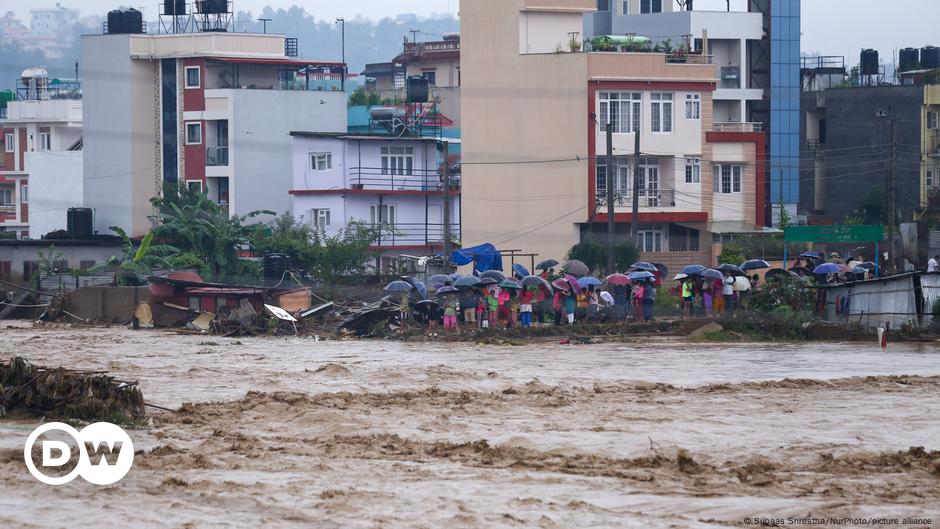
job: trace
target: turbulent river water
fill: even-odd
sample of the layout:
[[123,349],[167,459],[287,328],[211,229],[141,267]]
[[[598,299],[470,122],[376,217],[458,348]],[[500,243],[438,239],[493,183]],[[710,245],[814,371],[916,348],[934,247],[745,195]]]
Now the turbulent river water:
[[902,527],[940,527],[940,347],[932,345],[892,344],[884,351],[874,343],[704,344],[654,338],[614,344],[575,345],[541,342],[519,347],[466,344],[257,338],[229,339],[117,328],[18,327],[0,329],[0,356],[22,355],[35,363],[107,371],[120,378],[138,380],[148,402],[179,411],[154,411],[148,425],[131,431],[138,454],[130,474],[116,486],[98,487],[79,481],[55,488],[34,481],[23,464],[21,447],[37,421],[0,420],[0,522],[6,527],[54,527],[109,524],[130,527],[467,527],[589,527],[686,528],[752,526],[757,519],[896,518]]

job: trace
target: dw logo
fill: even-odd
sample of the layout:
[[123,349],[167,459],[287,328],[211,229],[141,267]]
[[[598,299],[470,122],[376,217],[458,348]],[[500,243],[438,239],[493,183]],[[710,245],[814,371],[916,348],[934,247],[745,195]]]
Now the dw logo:
[[[24,457],[27,468],[36,479],[48,485],[65,485],[79,476],[90,483],[98,485],[109,485],[120,481],[130,470],[133,464],[134,450],[132,441],[123,429],[113,424],[101,422],[88,425],[80,431],[64,423],[53,422],[42,425],[33,431],[28,438],[24,450]],[[72,462],[72,446],[65,441],[49,438],[56,432],[61,439],[61,431],[73,438],[79,452],[77,463]],[[41,460],[38,468],[34,460],[33,447],[42,436],[48,437],[40,442],[41,452]],[[69,464],[75,464],[74,468],[66,472]],[[45,474],[39,469],[44,469],[52,475]]]

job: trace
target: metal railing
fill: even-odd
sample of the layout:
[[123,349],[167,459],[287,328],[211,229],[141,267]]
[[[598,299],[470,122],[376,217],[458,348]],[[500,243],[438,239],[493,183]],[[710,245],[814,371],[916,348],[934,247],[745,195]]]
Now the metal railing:
[[806,146],[807,150],[819,151],[825,149],[825,141],[820,139],[806,139]]
[[[348,178],[350,186],[355,189],[378,190],[417,191],[430,192],[443,191],[443,180],[438,170],[432,169],[387,169],[368,167],[351,167]],[[460,177],[452,174],[449,178],[451,190],[459,190],[460,184]]]
[[[676,190],[656,189],[642,189],[639,194],[639,203],[640,207],[663,207],[661,208],[675,207],[676,194]],[[633,194],[631,190],[622,190],[614,193],[614,203],[615,207],[631,207],[633,202]],[[598,207],[608,207],[606,190],[598,189],[597,193],[596,202]]]
[[206,166],[214,167],[215,166],[229,166],[228,146],[216,146],[214,147],[207,147],[206,156]]
[[16,215],[16,204],[4,204],[0,206],[0,214],[5,215]]
[[[396,223],[394,224],[385,224],[380,227],[380,235],[373,240],[373,245],[384,247],[430,245],[442,245],[444,241],[444,223]],[[460,223],[452,223],[450,227],[451,240],[456,243],[460,241]]]
[[747,133],[758,132],[763,132],[763,124],[758,122],[718,122],[713,124],[713,130],[716,132],[743,132]]

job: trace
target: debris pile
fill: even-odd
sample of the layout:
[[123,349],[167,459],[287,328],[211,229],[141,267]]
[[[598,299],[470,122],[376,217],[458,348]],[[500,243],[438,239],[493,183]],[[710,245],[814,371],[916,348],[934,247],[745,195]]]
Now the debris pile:
[[22,357],[15,357],[10,360],[0,362],[0,416],[15,412],[24,412],[31,415],[93,422],[102,421],[123,424],[131,423],[144,418],[144,398],[136,383],[118,381],[102,372],[71,370],[63,368],[49,368],[32,364]]

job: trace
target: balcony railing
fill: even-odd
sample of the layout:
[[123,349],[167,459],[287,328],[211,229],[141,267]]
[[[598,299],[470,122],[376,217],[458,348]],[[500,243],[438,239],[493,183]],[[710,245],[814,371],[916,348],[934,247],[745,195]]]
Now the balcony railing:
[[218,166],[229,166],[228,146],[217,146],[215,147],[207,147],[206,158],[206,165],[211,167]]
[[825,150],[826,145],[824,140],[816,139],[806,139],[806,146],[807,150],[811,151],[815,151],[817,152]]
[[[436,169],[425,170],[413,169],[409,170],[403,169],[388,169],[365,167],[351,167],[349,177],[349,184],[353,189],[376,190],[405,191],[436,192],[443,191],[443,182],[442,177]],[[459,190],[460,184],[460,176],[451,174],[449,178],[451,190]]]
[[0,215],[16,215],[16,204],[5,204],[0,206]]
[[763,131],[763,124],[758,122],[718,122],[713,124],[713,130],[716,132],[741,132],[750,133]]
[[[373,245],[386,247],[399,246],[442,245],[444,240],[444,224],[407,223],[383,224],[380,229],[380,235],[373,241]],[[460,242],[460,223],[455,223],[450,225],[450,234],[452,242]]]
[[[666,208],[675,206],[676,191],[663,189],[642,189],[639,194],[639,207],[659,207]],[[615,207],[632,207],[633,201],[633,195],[631,190],[627,190],[614,193],[614,203]],[[608,207],[606,190],[598,189],[596,201],[598,207]]]

